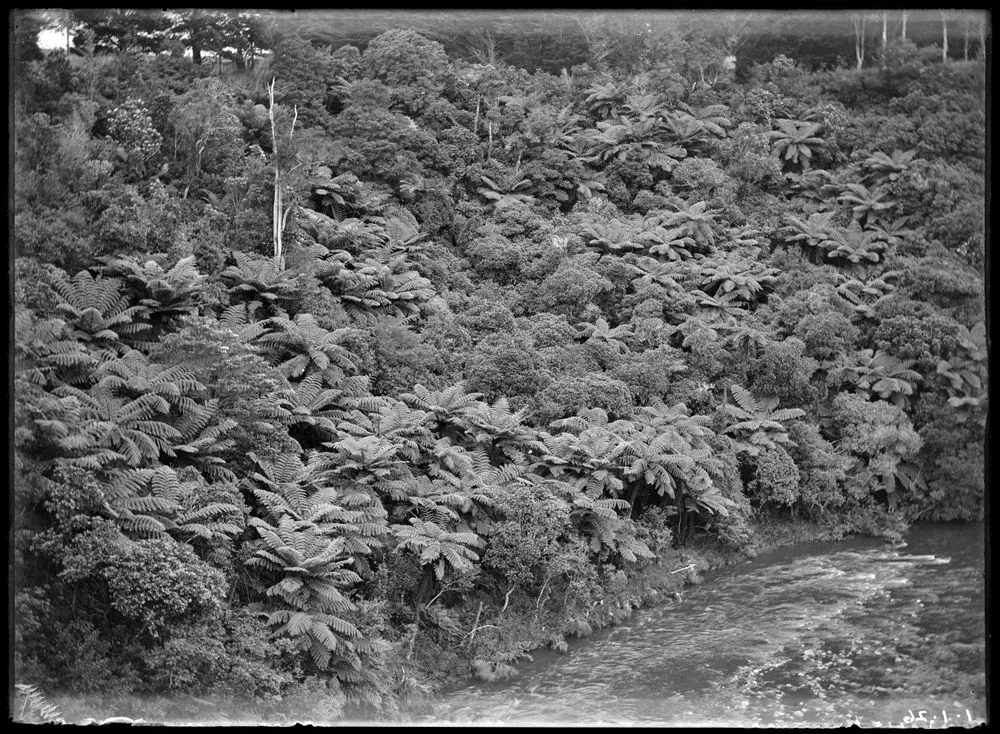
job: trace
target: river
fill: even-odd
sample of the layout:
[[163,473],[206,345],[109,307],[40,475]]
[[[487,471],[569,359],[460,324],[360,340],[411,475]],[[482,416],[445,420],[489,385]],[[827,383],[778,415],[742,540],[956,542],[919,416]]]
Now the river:
[[909,531],[904,545],[890,546],[876,539],[853,539],[838,543],[800,545],[763,554],[750,563],[706,573],[705,584],[687,589],[680,601],[636,612],[623,624],[571,643],[565,654],[543,649],[517,666],[518,676],[507,682],[470,684],[443,694],[431,714],[414,723],[439,725],[708,726],[882,726],[904,724],[934,727],[982,722],[986,715],[984,524],[919,524]]

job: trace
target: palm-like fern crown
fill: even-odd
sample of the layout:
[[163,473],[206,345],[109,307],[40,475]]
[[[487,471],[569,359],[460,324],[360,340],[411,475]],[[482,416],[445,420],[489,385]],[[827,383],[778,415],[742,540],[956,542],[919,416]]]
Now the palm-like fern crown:
[[245,564],[252,569],[259,569],[268,580],[263,585],[264,594],[271,600],[266,622],[274,628],[274,634],[295,639],[308,651],[318,668],[323,669],[343,664],[349,669],[359,669],[361,664],[358,653],[361,634],[357,627],[343,616],[354,612],[354,606],[344,591],[361,580],[359,575],[347,567],[351,561],[344,538],[330,538],[320,532],[315,525],[283,516],[276,527],[259,518],[251,518],[250,523],[259,537],[255,553]]
[[205,386],[196,379],[190,369],[183,365],[166,366],[150,362],[143,353],[133,349],[127,349],[121,356],[105,360],[95,371],[98,386],[122,397],[137,398],[145,394],[152,394],[162,397],[180,414],[203,415],[203,409],[195,397],[207,390]]
[[355,390],[344,391],[342,385],[335,388],[327,386],[323,373],[312,373],[276,395],[273,401],[274,408],[280,411],[289,425],[307,425],[314,428],[321,439],[333,439],[336,435],[336,420],[346,417],[352,401],[348,393]]
[[470,532],[448,532],[433,522],[426,522],[417,518],[410,518],[410,526],[395,525],[391,528],[399,541],[399,550],[411,550],[419,554],[422,565],[433,564],[435,576],[441,580],[449,566],[457,572],[470,571],[479,557],[474,549],[483,546],[484,542],[477,534]]
[[136,259],[124,258],[110,260],[104,268],[106,273],[123,277],[128,285],[136,291],[138,302],[150,317],[157,316],[161,317],[196,311],[207,280],[196,268],[194,254],[177,261],[174,265],[167,269],[154,259],[140,264]]
[[609,421],[607,412],[603,409],[599,407],[589,408],[584,407],[578,410],[576,415],[554,421],[549,425],[553,428],[561,430],[568,430],[578,434],[587,429],[594,426],[602,427],[607,426]]
[[491,405],[479,402],[466,408],[456,422],[475,442],[500,450],[510,460],[519,460],[523,452],[538,447],[537,432],[523,423],[525,408],[513,413],[505,396],[501,396]]
[[877,151],[864,160],[863,164],[871,176],[878,179],[894,180],[898,179],[899,175],[907,170],[916,162],[922,160],[918,158],[915,150],[909,150],[903,151],[896,149],[890,156],[881,151]]
[[885,243],[877,241],[873,232],[862,228],[858,222],[854,221],[847,227],[836,227],[831,234],[832,246],[829,250],[828,255],[831,259],[842,259],[848,263],[855,264],[866,262],[878,262],[886,247]]
[[730,385],[729,392],[736,404],[726,403],[719,407],[719,413],[737,419],[725,428],[723,433],[739,437],[737,445],[740,450],[755,454],[763,447],[774,447],[778,444],[791,443],[784,422],[804,416],[806,412],[798,408],[778,409],[778,400],[775,396],[755,397],[739,384]]
[[714,228],[717,212],[708,208],[708,202],[700,201],[688,206],[679,207],[677,211],[665,213],[661,219],[662,225],[667,231],[666,238],[673,239],[680,237],[689,237],[699,244],[703,248],[714,248],[715,238]]
[[737,384],[730,385],[729,391],[740,411],[744,413],[746,417],[757,419],[765,417],[776,421],[780,421],[804,415],[804,411],[800,409],[790,409],[776,410],[779,400],[774,396],[755,397],[745,388]]
[[873,215],[877,216],[882,212],[889,210],[896,206],[896,202],[888,199],[888,193],[879,187],[871,190],[862,184],[854,183],[844,184],[844,189],[837,198],[838,202],[845,203],[851,205],[854,218],[858,220],[865,219],[871,219]]
[[168,534],[184,541],[219,539],[226,542],[242,530],[242,510],[231,501],[196,501],[194,495],[204,484],[199,475],[183,480],[172,468],[161,466],[154,469],[135,469],[113,472],[107,485],[108,509],[124,532],[139,537],[161,537]]
[[614,81],[602,84],[596,83],[586,90],[587,95],[583,102],[591,112],[603,117],[613,114],[616,108],[626,98],[626,94]]
[[387,206],[385,211],[386,219],[385,232],[390,244],[397,246],[412,246],[425,236],[420,233],[420,226],[415,216],[406,208],[397,204]]
[[141,307],[129,305],[122,291],[122,281],[116,278],[95,277],[87,270],[79,272],[70,279],[60,276],[54,280],[53,286],[61,300],[57,307],[65,316],[73,334],[78,340],[117,350],[122,348],[124,341],[137,339],[142,332],[148,329],[149,325],[140,321]]
[[769,134],[775,139],[786,139],[795,143],[816,144],[821,144],[823,141],[815,136],[822,130],[822,124],[818,122],[797,121],[784,118],[775,120],[779,129]]
[[64,311],[83,311],[91,309],[103,315],[111,316],[124,311],[126,304],[122,292],[122,281],[116,278],[94,277],[88,270],[83,270],[68,280],[64,277],[57,277],[52,285],[62,299]]
[[[635,275],[631,282],[633,286],[657,285],[672,293],[683,293],[685,289],[674,277],[680,275],[677,266],[668,262],[662,262],[654,258],[638,255],[630,255],[622,260],[629,265]],[[675,252],[673,259],[678,260],[684,259]],[[691,257],[690,253],[685,248],[686,257]],[[651,253],[658,245],[654,245],[650,249]]]
[[615,218],[608,221],[601,221],[588,223],[582,227],[580,234],[588,245],[600,251],[615,252],[630,249],[639,250],[643,247],[636,239],[638,230],[627,222]]
[[822,128],[821,123],[813,122],[802,122],[786,119],[775,120],[779,129],[769,132],[768,136],[772,143],[774,153],[785,160],[800,164],[804,168],[808,168],[813,155],[813,149],[825,145],[825,141],[817,136]]
[[247,479],[248,486],[266,511],[267,518],[273,522],[279,522],[284,518],[314,525],[322,535],[343,540],[345,552],[350,554],[360,570],[368,570],[368,563],[362,559],[371,554],[373,548],[381,544],[379,538],[385,534],[385,510],[381,504],[356,493],[347,493],[329,483],[331,458],[327,455],[311,451],[306,453],[305,464],[296,456],[284,456],[273,462],[255,459],[259,470]]
[[[341,344],[341,340],[361,335],[356,329],[342,328],[331,332],[321,326],[310,313],[296,314],[294,319],[278,316],[267,320],[268,331],[258,336],[257,341],[269,349],[273,361],[287,378],[301,379],[314,371],[327,376],[331,385],[337,385],[341,376],[357,372],[356,356]],[[329,374],[332,369],[335,373]]]
[[323,483],[323,475],[329,464],[315,452],[308,452],[307,463],[303,463],[300,457],[294,454],[282,454],[273,460],[261,459],[251,453],[251,457],[255,462],[257,470],[250,475],[246,481],[252,492],[267,508],[269,514],[278,519],[286,513],[298,520],[304,520],[315,508],[315,503],[311,498],[321,490]]
[[419,383],[415,385],[412,393],[404,393],[399,396],[401,400],[412,407],[431,413],[440,421],[454,421],[461,415],[464,410],[481,402],[482,393],[466,393],[464,383],[459,382],[453,385],[438,391],[431,391]]
[[775,268],[769,267],[752,257],[751,252],[749,257],[725,260],[705,259],[698,264],[696,269],[700,276],[700,285],[704,292],[713,296],[721,296],[728,293],[735,293],[742,301],[753,302],[764,289],[775,284],[779,271]]
[[414,514],[421,520],[431,522],[440,527],[453,526],[460,521],[463,514],[471,512],[473,508],[473,499],[469,494],[456,490],[451,484],[420,475],[405,485],[405,490],[399,498],[401,504],[396,511],[396,516],[403,518]]
[[221,455],[231,450],[236,442],[228,436],[239,424],[231,418],[217,421],[219,402],[216,398],[199,405],[200,410],[184,412],[173,424],[181,438],[171,447],[174,455],[170,463],[175,466],[193,465],[203,476],[217,482],[236,483],[236,476],[226,465],[225,459]]
[[545,433],[541,433],[541,446],[538,452],[539,458],[532,466],[571,483],[593,499],[597,499],[607,494],[617,496],[624,487],[622,480],[622,469],[628,461],[624,456],[629,448],[627,442],[610,428],[602,426],[593,426],[582,430],[578,436],[571,433],[563,433],[555,436]]
[[234,304],[245,303],[250,317],[256,320],[273,316],[281,316],[287,318],[286,306],[291,304],[297,295],[299,286],[297,274],[292,271],[283,269],[271,258],[255,258],[237,251],[232,254],[237,263],[223,270],[221,277],[229,286],[230,297]]
[[837,212],[831,211],[822,212],[812,212],[805,221],[789,214],[785,215],[786,226],[784,230],[789,240],[794,241],[801,241],[812,246],[817,246],[829,239],[833,226],[832,220]]
[[18,313],[14,320],[15,331],[14,346],[14,372],[20,377],[37,386],[60,383],[78,384],[89,381],[98,362],[96,357],[88,352],[83,344],[73,338],[70,328],[60,319],[50,319],[36,321],[31,313]]
[[[99,456],[118,459],[132,467],[148,466],[159,462],[161,456],[174,457],[172,445],[182,438],[178,429],[157,418],[170,413],[170,404],[166,399],[153,393],[145,393],[134,399],[119,398],[106,388],[96,386],[87,392],[64,384],[53,391],[57,396],[74,398],[80,409],[80,416],[86,423],[83,433],[78,434],[76,449],[83,453],[75,458],[78,463]],[[111,451],[112,455],[104,454],[101,450]]]

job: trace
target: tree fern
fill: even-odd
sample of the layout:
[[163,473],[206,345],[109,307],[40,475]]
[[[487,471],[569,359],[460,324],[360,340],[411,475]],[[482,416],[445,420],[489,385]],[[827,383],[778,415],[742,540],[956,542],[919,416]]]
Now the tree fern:
[[343,540],[346,552],[351,554],[359,570],[366,573],[369,569],[366,557],[381,544],[380,538],[386,533],[386,513],[381,504],[370,496],[345,489],[331,482],[336,475],[331,471],[331,458],[319,452],[307,452],[305,464],[296,456],[283,456],[274,461],[262,460],[254,456],[258,470],[246,480],[246,484],[262,507],[262,514],[274,523],[285,517],[314,525],[318,533]]
[[791,443],[784,422],[805,416],[805,411],[797,408],[777,410],[778,399],[772,396],[757,398],[739,384],[733,384],[728,390],[736,404],[725,403],[718,408],[719,412],[736,420],[732,422],[724,429],[723,433],[734,435],[742,439],[739,445],[740,449],[755,455],[759,452],[761,447],[773,447],[779,444]]
[[142,263],[133,258],[111,259],[103,269],[106,274],[123,277],[128,287],[134,292],[133,301],[141,307],[143,316],[153,324],[162,323],[179,315],[197,313],[206,284],[206,277],[200,273],[195,265],[195,256],[191,255],[180,259],[167,269],[162,263],[162,257],[147,260]]
[[331,332],[320,326],[312,314],[298,314],[293,319],[275,317],[268,320],[266,332],[257,337],[257,342],[264,346],[281,373],[290,378],[301,379],[314,372],[323,374],[331,385],[335,386],[343,375],[350,374],[357,371],[356,356],[340,343],[342,339],[361,335],[356,329],[338,329]]
[[172,426],[157,418],[169,413],[170,405],[164,398],[149,392],[131,400],[116,397],[106,389],[97,387],[84,391],[68,386],[59,386],[55,391],[59,396],[76,398],[80,406],[82,419],[88,421],[87,432],[92,439],[91,447],[110,449],[120,454],[129,466],[137,467],[158,462],[161,455],[173,456],[172,444],[181,438],[181,434]]
[[17,683],[15,687],[15,695],[11,712],[18,723],[41,724],[63,724],[67,723],[56,705],[48,702],[43,692],[36,686],[31,684]]
[[324,670],[337,662],[347,661],[349,667],[359,667],[354,642],[361,637],[360,630],[344,616],[353,612],[354,604],[346,594],[349,588],[360,581],[360,577],[347,567],[352,559],[346,553],[343,538],[330,538],[320,533],[315,525],[283,516],[275,527],[260,518],[251,518],[250,523],[258,535],[253,556],[246,561],[247,566],[261,573],[261,588],[267,601],[265,616],[275,635],[293,639],[308,654],[317,668]]
[[15,373],[38,386],[52,385],[61,382],[80,385],[88,381],[99,362],[96,357],[87,351],[85,345],[75,339],[66,323],[60,319],[49,319],[37,321],[30,312],[17,312],[14,321],[15,331],[13,348]]
[[511,411],[507,398],[502,396],[491,405],[478,402],[464,409],[456,423],[472,440],[486,448],[494,461],[521,461],[528,451],[543,449],[536,432],[523,422],[525,409],[515,412]]
[[243,304],[250,319],[255,321],[276,316],[288,318],[287,308],[297,298],[299,286],[298,275],[290,270],[282,270],[272,258],[253,258],[241,252],[234,252],[233,256],[237,263],[226,268],[221,274],[222,281],[228,285],[231,305]]
[[122,283],[119,279],[96,277],[84,269],[70,279],[59,276],[54,281],[53,286],[61,300],[57,307],[70,329],[70,335],[75,339],[96,349],[106,349],[116,352],[123,350],[128,343],[140,343],[142,334],[149,329],[149,325],[141,320],[142,308],[138,306],[130,306],[122,291]]
[[447,532],[433,522],[425,522],[417,518],[411,518],[408,525],[393,525],[391,529],[398,540],[397,548],[401,550],[409,550],[419,554],[421,565],[431,566],[437,579],[440,581],[449,567],[459,573],[471,570],[479,557],[474,549],[484,545],[484,541],[475,533],[467,532]]
[[188,413],[175,422],[174,426],[180,434],[180,440],[171,447],[174,455],[168,462],[173,466],[193,466],[206,477],[214,481],[223,482],[236,482],[236,477],[227,466],[223,455],[232,449],[235,444],[228,434],[239,426],[234,419],[225,419],[219,422],[215,422],[218,410],[218,399],[213,399],[205,402],[202,411],[196,414]]

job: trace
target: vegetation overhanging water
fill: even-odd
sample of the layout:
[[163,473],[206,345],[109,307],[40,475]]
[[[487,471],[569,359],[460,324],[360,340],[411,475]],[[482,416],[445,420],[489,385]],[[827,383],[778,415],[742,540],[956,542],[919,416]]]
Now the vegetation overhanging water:
[[[500,685],[532,651],[574,649],[588,635],[632,664],[605,669],[625,708],[593,715],[664,721],[690,715],[779,723],[801,717],[875,716],[884,688],[898,706],[906,689],[935,708],[949,689],[976,714],[977,644],[953,598],[975,608],[982,583],[918,555],[877,545],[763,566],[737,564],[788,542],[866,536],[899,541],[913,522],[983,520],[988,333],[985,317],[985,93],[988,14],[973,11],[792,13],[369,14],[81,9],[13,13],[13,221],[13,709],[24,722],[140,717],[148,721],[389,721],[469,677]],[[538,709],[578,695],[557,681],[571,655],[547,669]],[[674,693],[659,701],[652,680],[666,676]],[[708,570],[730,565],[732,574],[698,586]],[[940,692],[927,679],[937,669],[950,671]],[[934,601],[922,580],[952,590]]]
[[518,664],[518,678],[508,682],[465,686],[445,694],[430,714],[412,720],[419,723],[452,724],[680,726],[850,726],[975,726],[986,717],[985,670],[984,528],[982,524],[962,525],[919,525],[898,545],[866,539],[800,546],[766,553],[750,564],[706,574],[706,584],[684,593],[683,600],[635,613],[621,625],[570,645],[568,653],[538,652],[530,663]]

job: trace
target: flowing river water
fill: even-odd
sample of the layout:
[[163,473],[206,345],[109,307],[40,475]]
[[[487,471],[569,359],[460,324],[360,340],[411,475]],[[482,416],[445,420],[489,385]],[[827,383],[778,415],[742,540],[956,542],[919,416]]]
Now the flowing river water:
[[984,524],[917,524],[897,547],[872,538],[792,547],[764,554],[748,564],[708,573],[703,585],[687,589],[681,601],[636,612],[622,625],[570,643],[568,653],[542,650],[517,666],[519,676],[506,682],[470,684],[444,694],[431,714],[414,723],[437,725],[772,726],[912,725],[917,726],[971,725],[986,718],[985,664],[986,644]]

